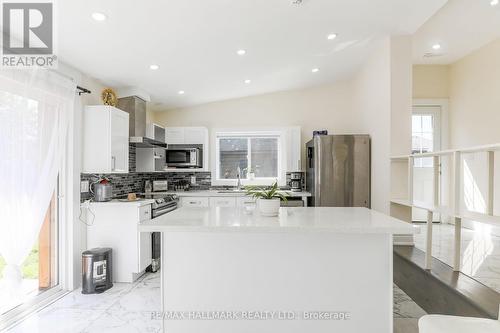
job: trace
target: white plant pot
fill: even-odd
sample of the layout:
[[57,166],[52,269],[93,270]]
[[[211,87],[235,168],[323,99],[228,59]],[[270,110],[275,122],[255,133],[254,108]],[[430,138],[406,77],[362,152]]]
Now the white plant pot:
[[280,198],[266,199],[259,198],[258,203],[259,210],[262,216],[277,216],[279,215],[280,203]]

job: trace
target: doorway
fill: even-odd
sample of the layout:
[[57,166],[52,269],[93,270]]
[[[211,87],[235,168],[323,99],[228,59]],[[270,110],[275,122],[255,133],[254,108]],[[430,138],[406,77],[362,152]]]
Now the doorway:
[[[418,154],[432,152],[441,150],[441,119],[442,107],[437,105],[416,105],[413,107],[412,120],[412,154]],[[414,174],[413,197],[415,201],[424,202],[428,204],[433,204],[433,173],[434,169],[432,156],[423,158],[416,158],[414,161]],[[412,214],[412,220],[416,222],[425,222],[428,214],[425,210],[414,208]],[[434,222],[439,222],[440,218],[439,214],[434,214]]]

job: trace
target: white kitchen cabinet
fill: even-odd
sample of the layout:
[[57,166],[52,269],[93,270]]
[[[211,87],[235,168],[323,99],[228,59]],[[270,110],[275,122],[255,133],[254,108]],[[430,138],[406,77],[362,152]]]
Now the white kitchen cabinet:
[[90,213],[86,210],[87,234],[87,249],[102,247],[107,247],[112,248],[113,271],[113,282],[133,282],[140,276],[151,263],[152,257],[152,253],[151,232],[138,232],[138,226],[142,221],[151,220],[151,204],[126,203],[116,202],[106,202],[102,203],[90,203],[89,207]]
[[[197,147],[202,149],[203,155],[203,164],[202,168],[196,171],[209,171],[209,140],[208,129],[204,127],[166,127],[165,130],[166,135],[165,136],[167,145],[189,145]],[[177,169],[168,169],[165,171],[180,172],[192,172],[192,169],[185,169],[179,168]]]
[[112,106],[98,105],[100,106],[87,106],[83,113],[83,158],[82,173],[128,173],[129,169],[129,114]]
[[241,207],[254,206],[256,205],[256,199],[252,197],[246,196],[241,197],[236,198],[237,200],[237,207]]
[[146,271],[145,270],[152,262],[152,233],[148,232],[139,232],[138,235],[139,239],[138,240],[138,272]]
[[236,207],[236,198],[232,197],[210,197],[209,202],[210,207]]
[[184,144],[185,138],[185,131],[184,127],[169,127],[165,128],[165,142],[168,144]]
[[206,139],[208,136],[208,132],[206,128],[200,127],[185,127],[184,130],[184,143],[187,144],[204,144]]
[[181,197],[180,199],[180,203],[182,207],[209,207],[209,198],[207,197]]
[[301,127],[291,127],[287,129],[287,172],[300,171],[302,170],[301,159],[302,144],[301,141]]
[[165,129],[166,133],[166,144],[191,144],[202,145],[207,143],[208,137],[208,132],[207,128],[201,127],[168,127]]

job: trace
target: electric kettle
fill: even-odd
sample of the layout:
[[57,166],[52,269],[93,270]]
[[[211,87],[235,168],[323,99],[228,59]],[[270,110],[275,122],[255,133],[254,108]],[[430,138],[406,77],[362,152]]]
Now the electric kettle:
[[103,178],[96,182],[97,183],[92,183],[90,187],[90,191],[94,196],[94,201],[99,202],[103,202],[112,200],[113,195],[112,192],[112,186],[108,179],[104,178]]

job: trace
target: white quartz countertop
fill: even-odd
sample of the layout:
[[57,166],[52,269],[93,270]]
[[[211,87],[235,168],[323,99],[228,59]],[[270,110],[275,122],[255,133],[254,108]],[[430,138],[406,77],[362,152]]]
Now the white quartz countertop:
[[[151,204],[155,202],[155,200],[151,199],[142,199],[135,201],[121,201],[117,199],[112,199],[114,200],[103,202],[98,202],[92,201],[90,202],[90,206],[94,206],[115,205],[115,206],[122,205],[133,205],[139,207]],[[87,205],[84,203],[82,203],[82,207],[83,206]]]
[[154,219],[145,221],[139,225],[139,231],[148,232],[215,232],[219,231],[250,232],[327,232],[373,234],[412,234],[419,233],[419,228],[410,224],[375,211],[364,208],[302,207],[292,208],[280,208],[280,213],[278,217],[269,217],[261,216],[258,210],[250,210],[246,208],[221,207],[199,208],[184,207]]
[[[246,195],[246,191],[216,190],[202,190],[198,191],[194,190],[192,191],[179,191],[157,192],[152,192],[155,193],[176,194],[180,197],[241,197]],[[304,192],[293,192],[289,190],[278,191],[286,196],[293,197],[310,197],[312,193],[303,191]]]

